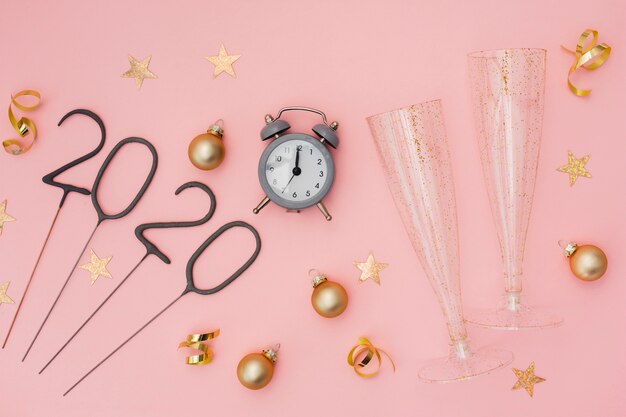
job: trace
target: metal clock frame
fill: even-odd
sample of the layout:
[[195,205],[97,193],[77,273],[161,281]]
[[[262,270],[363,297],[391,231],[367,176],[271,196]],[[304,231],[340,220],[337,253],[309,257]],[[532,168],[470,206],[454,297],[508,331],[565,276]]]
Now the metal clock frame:
[[[259,180],[262,188],[268,198],[273,202],[284,208],[291,210],[301,210],[319,204],[329,191],[333,182],[335,173],[333,157],[328,149],[321,141],[310,135],[303,133],[288,133],[276,139],[269,144],[262,154],[259,161],[258,172]],[[299,201],[292,201],[288,200],[276,193],[267,181],[266,172],[268,159],[272,152],[278,147],[285,143],[295,140],[302,140],[307,142],[321,152],[327,163],[327,178],[324,184],[316,195],[305,200]]]

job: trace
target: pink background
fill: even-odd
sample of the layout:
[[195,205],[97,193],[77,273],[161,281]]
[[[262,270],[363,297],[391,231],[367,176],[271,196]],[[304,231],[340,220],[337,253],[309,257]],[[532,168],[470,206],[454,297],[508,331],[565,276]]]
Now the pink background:
[[[484,1],[319,1],[311,2],[179,1],[168,7],[151,2],[32,1],[4,3],[0,13],[2,72],[0,95],[7,105],[10,94],[29,87],[42,91],[45,105],[31,115],[40,130],[40,142],[25,156],[0,155],[0,199],[9,199],[8,210],[19,221],[7,224],[0,240],[0,282],[11,280],[8,294],[18,301],[60,198],[60,190],[42,184],[41,176],[93,148],[98,137],[96,126],[77,116],[58,128],[55,123],[69,110],[84,106],[104,119],[109,136],[103,153],[62,176],[69,182],[89,187],[107,152],[123,137],[135,135],[150,139],[158,148],[160,161],[155,180],[134,212],[122,220],[102,224],[91,245],[100,256],[115,256],[108,267],[115,279],[102,278],[91,287],[87,272],[78,270],[25,364],[19,361],[96,220],[89,198],[73,194],[66,203],[7,349],[0,353],[0,416],[119,416],[226,415],[494,416],[616,416],[624,414],[625,324],[624,212],[625,92],[626,10],[622,1],[512,2]],[[494,305],[502,290],[500,258],[481,173],[470,106],[466,52],[501,47],[542,47],[548,49],[545,123],[539,175],[527,245],[525,294],[566,316],[563,327],[546,331],[500,332],[469,328],[475,346],[499,346],[515,351],[513,366],[524,369],[534,359],[537,374],[548,380],[536,387],[535,398],[509,388],[516,382],[510,367],[466,383],[427,385],[417,380],[417,370],[424,361],[447,353],[447,336],[440,310],[394,209],[365,120],[368,115],[429,99],[442,98],[454,164],[459,212],[463,292],[466,307]],[[296,216],[270,204],[258,217],[250,212],[262,196],[256,176],[258,158],[265,146],[257,137],[265,115],[289,104],[319,107],[340,122],[341,145],[335,153],[337,180],[325,203],[335,218],[328,224],[314,207]],[[64,399],[60,394],[106,353],[183,289],[184,269],[190,253],[219,226],[234,219],[250,221],[261,233],[264,245],[259,259],[247,273],[223,292],[212,297],[187,296]],[[211,222],[193,229],[159,231],[149,234],[174,260],[169,267],[151,257],[99,315],[41,377],[36,372],[85,317],[107,294],[144,253],[132,232],[139,222],[200,218],[208,202],[201,191],[188,191],[175,198],[174,190],[189,179],[206,182],[217,194],[218,208]],[[615,48],[610,60],[599,70],[577,77],[580,86],[594,88],[590,98],[576,98],[566,88],[566,75],[573,58],[558,47],[563,43],[573,47],[580,32],[588,27],[600,30],[600,38]],[[123,151],[103,181],[102,196],[110,210],[123,207],[147,170],[148,158],[141,147]],[[227,276],[251,251],[251,238],[244,232],[232,232],[212,246],[198,264],[197,279],[205,283]],[[573,278],[556,242],[561,238],[600,245],[611,259],[608,273],[601,281],[586,284]],[[336,320],[324,320],[312,311],[307,270],[315,266],[345,286],[351,296],[348,311]],[[215,172],[199,172],[186,159],[187,143],[217,118],[225,119],[227,159]],[[273,382],[261,392],[247,391],[238,382],[234,371],[241,356],[277,342],[283,344]],[[387,363],[375,379],[362,380],[347,366],[345,356],[359,336],[366,336],[392,355],[398,368],[395,375]],[[206,367],[184,366],[185,352],[175,349],[188,333],[219,328],[223,333],[213,344],[216,360]],[[159,76],[136,91],[133,80],[119,78],[128,68],[127,53],[141,59],[152,54],[151,70]],[[555,170],[567,161],[568,148],[578,156],[592,155],[587,167],[593,176],[569,188],[567,175]],[[365,259],[370,250],[390,267],[381,273],[382,285],[356,283],[360,272],[351,263]],[[237,77],[211,77],[213,66],[203,57],[216,54],[221,42],[241,59],[234,64]],[[0,335],[4,335],[17,305],[0,306]],[[306,131],[317,119],[301,115],[291,125]],[[1,118],[2,139],[12,134],[7,119]]]

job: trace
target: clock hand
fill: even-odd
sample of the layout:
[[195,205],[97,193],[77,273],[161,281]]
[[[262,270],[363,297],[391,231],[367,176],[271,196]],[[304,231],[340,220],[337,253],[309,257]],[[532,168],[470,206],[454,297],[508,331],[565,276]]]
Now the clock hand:
[[294,171],[295,171],[297,167],[299,170],[299,155],[300,149],[297,149],[296,159],[295,162],[295,166]]
[[[302,172],[301,168],[299,166],[299,155],[300,149],[298,149],[296,154],[295,165],[295,166],[292,171],[292,174],[296,176],[299,176]],[[293,180],[293,177],[292,178]]]
[[[294,178],[297,175],[294,173],[286,185],[281,192],[281,194],[284,193],[284,192],[288,186]],[[295,168],[294,169],[295,171]]]

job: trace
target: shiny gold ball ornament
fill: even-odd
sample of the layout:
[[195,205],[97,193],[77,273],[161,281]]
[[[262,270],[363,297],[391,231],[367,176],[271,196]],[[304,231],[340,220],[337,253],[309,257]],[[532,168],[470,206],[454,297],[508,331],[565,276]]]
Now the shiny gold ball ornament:
[[328,318],[333,318],[338,316],[344,312],[348,304],[348,295],[344,287],[337,283],[327,280],[327,278],[316,270],[312,270],[308,273],[312,276],[312,284],[314,289],[311,298],[312,305],[315,311],[322,316]]
[[608,265],[608,261],[604,252],[596,246],[592,245],[585,245],[579,246],[575,243],[569,242],[564,250],[565,255],[569,258],[570,269],[576,277],[584,281],[594,281],[600,279],[606,272]]
[[251,353],[243,357],[239,363],[237,369],[237,376],[241,384],[245,387],[252,390],[257,390],[263,388],[271,382],[274,370],[274,365],[277,359],[277,353],[280,345],[263,350],[262,353]]
[[188,157],[194,166],[202,170],[211,170],[216,168],[224,161],[225,151],[222,138],[224,131],[221,125],[221,119],[210,126],[206,133],[196,136],[190,143],[188,149]]

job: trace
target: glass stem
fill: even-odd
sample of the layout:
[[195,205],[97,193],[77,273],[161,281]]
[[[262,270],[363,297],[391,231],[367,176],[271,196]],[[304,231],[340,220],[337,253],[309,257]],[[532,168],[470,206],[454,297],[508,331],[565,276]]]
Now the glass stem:
[[519,311],[521,303],[521,291],[508,291],[506,294],[506,309],[513,312],[518,311]]
[[461,360],[467,360],[471,355],[471,351],[468,339],[462,339],[453,341],[451,346],[450,353],[450,357],[454,357]]
[[[463,314],[448,314],[444,315],[448,318],[448,329],[450,337],[450,351],[449,355],[451,358],[466,359],[471,356],[468,334],[465,325]],[[454,316],[454,321],[449,319]],[[459,304],[461,303],[459,299]]]

